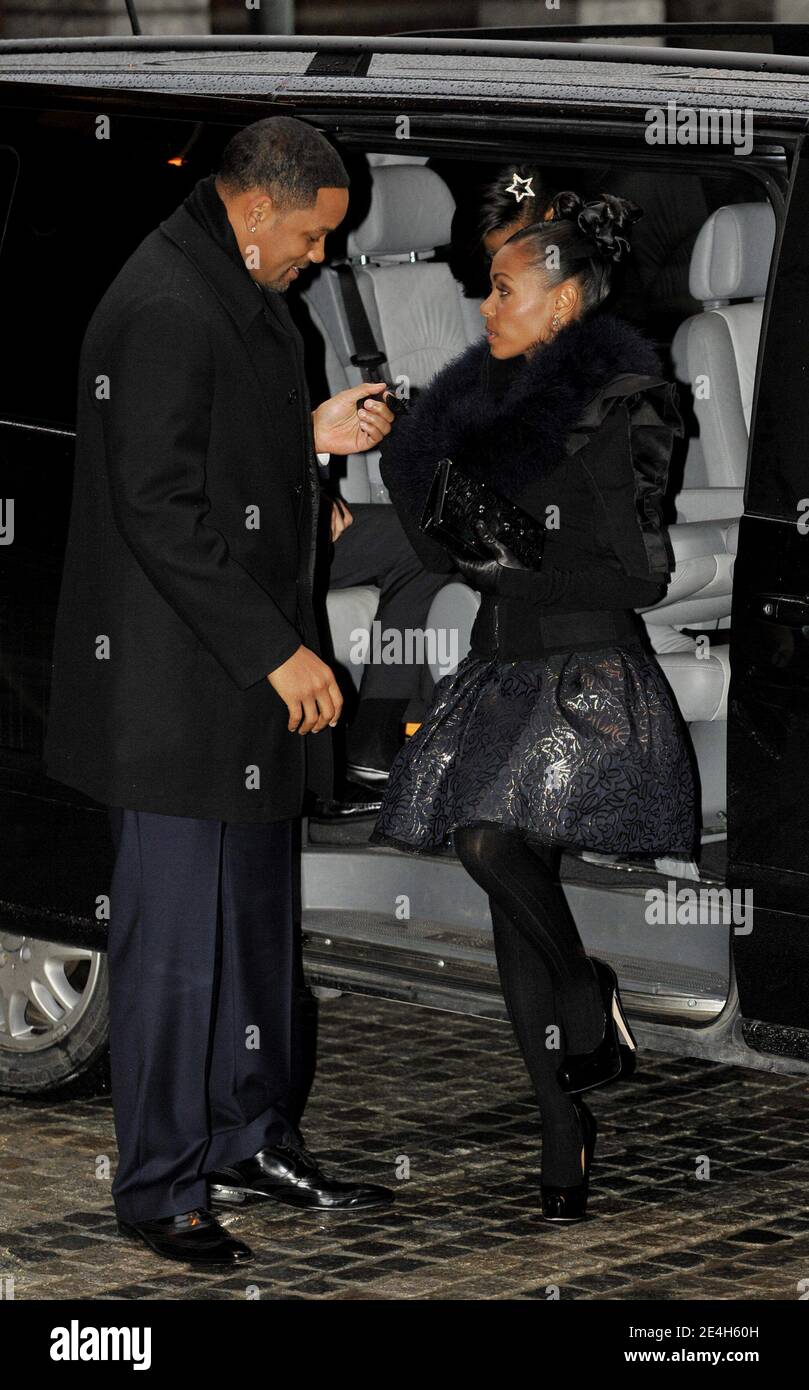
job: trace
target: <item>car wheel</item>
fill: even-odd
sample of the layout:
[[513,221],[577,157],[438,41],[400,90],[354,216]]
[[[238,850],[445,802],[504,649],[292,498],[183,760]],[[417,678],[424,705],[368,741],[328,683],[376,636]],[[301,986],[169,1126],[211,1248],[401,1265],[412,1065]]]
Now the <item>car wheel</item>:
[[108,1088],[108,967],[104,953],[12,933],[0,926],[0,1093],[15,1095],[28,1095],[64,1088],[81,1080],[83,1089]]

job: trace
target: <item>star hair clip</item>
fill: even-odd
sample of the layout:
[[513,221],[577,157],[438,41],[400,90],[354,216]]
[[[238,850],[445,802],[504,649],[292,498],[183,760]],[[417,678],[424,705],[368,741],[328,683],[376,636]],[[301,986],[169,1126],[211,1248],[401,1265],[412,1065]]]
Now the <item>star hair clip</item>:
[[532,185],[533,175],[523,179],[514,170],[512,183],[505,188],[505,191],[511,193],[519,204],[526,197],[534,198],[536,196],[531,185]]

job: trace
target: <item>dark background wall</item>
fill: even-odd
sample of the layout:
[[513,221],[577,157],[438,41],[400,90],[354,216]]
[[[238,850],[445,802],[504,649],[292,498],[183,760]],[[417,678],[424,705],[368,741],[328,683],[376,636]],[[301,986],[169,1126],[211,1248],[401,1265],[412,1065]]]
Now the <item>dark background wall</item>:
[[[409,29],[493,25],[697,21],[809,21],[809,0],[559,0],[559,7],[548,9],[542,0],[264,0],[249,9],[250,0],[135,0],[144,33],[167,34],[277,32],[285,30],[301,33],[385,34]],[[30,37],[42,35],[128,34],[130,30],[124,0],[0,0],[0,34],[4,37]]]

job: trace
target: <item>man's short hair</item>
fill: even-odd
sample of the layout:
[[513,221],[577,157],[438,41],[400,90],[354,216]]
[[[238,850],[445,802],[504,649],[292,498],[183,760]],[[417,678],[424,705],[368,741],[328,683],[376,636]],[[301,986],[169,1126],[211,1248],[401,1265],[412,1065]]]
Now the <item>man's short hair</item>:
[[324,135],[307,123],[291,117],[277,116],[260,120],[245,127],[230,139],[223,153],[218,176],[227,191],[233,193],[258,188],[267,193],[281,211],[311,206],[316,202],[319,189],[323,187],[348,188],[350,180],[340,156]]

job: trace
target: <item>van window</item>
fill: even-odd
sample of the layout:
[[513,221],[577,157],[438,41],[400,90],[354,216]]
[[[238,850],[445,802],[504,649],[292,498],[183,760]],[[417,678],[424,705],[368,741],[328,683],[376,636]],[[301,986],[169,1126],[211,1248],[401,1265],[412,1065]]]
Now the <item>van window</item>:
[[74,421],[78,355],[85,329],[94,308],[130,253],[186,196],[196,179],[209,172],[227,135],[192,121],[146,119],[110,111],[3,111],[3,129],[12,163],[0,163],[0,219],[3,215],[3,195],[10,186],[12,167],[18,170],[0,253],[0,299],[6,342],[13,344],[0,375],[0,416],[70,426]]

